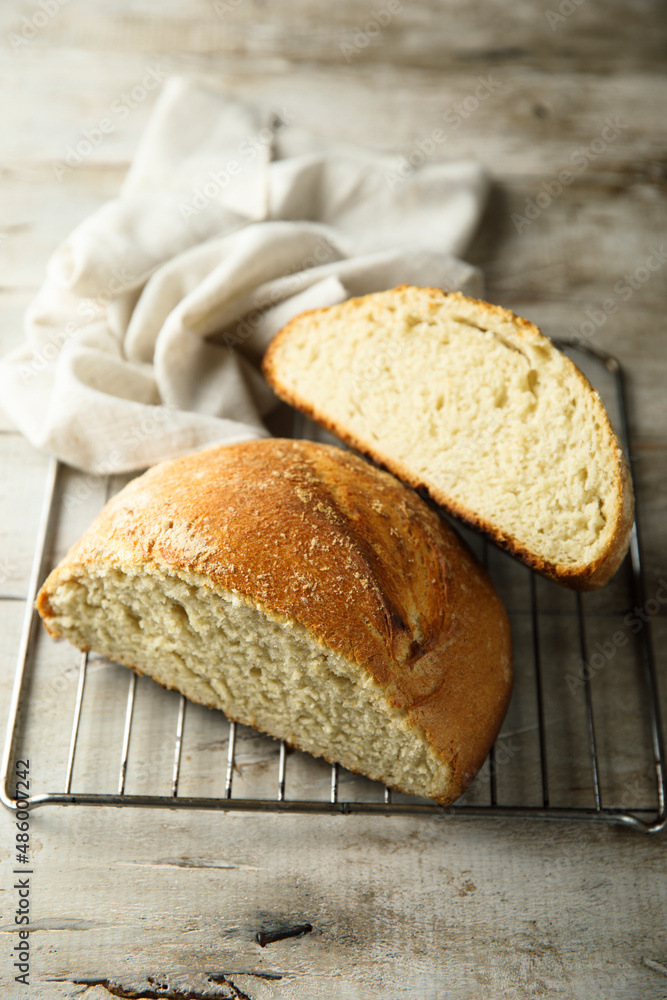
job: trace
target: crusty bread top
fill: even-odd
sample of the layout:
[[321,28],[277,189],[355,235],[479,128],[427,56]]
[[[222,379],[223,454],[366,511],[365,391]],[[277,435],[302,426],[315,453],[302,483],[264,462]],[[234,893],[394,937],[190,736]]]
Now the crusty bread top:
[[482,763],[503,719],[511,689],[511,648],[507,615],[486,573],[455,533],[415,494],[392,477],[342,449],[301,441],[269,439],[211,449],[153,467],[115,496],[41,589],[37,606],[48,628],[50,593],[77,575],[77,568],[89,564],[167,568],[175,574],[201,573],[215,586],[244,595],[272,617],[305,625],[323,644],[364,666],[393,702],[423,728],[434,748],[453,767],[453,788],[458,795]]
[[[295,317],[274,339],[264,359],[264,374],[277,393],[354,447],[548,577],[577,589],[595,589],[612,577],[627,552],[633,521],[634,503],[629,468],[600,398],[579,369],[533,324],[503,308],[437,289],[402,286]],[[573,527],[566,558],[549,526],[522,536],[517,520],[537,526],[538,510],[559,511],[561,501],[572,504],[572,522],[598,523],[579,552]],[[563,425],[584,415],[592,446],[562,480],[557,479],[559,465],[547,456]],[[465,381],[452,388],[446,351],[438,345],[457,332],[472,344],[467,386]],[[508,468],[503,501],[515,498],[515,517],[473,488],[471,474],[482,476],[481,491],[490,490],[492,477],[502,467]],[[563,384],[570,399],[567,413],[552,404],[549,390]],[[604,489],[600,495],[586,480],[594,465],[603,469]],[[461,410],[442,409],[443,395],[453,391],[463,396]],[[539,446],[522,444],[529,426],[543,433]],[[504,369],[490,361],[492,351],[513,375],[504,383]],[[453,479],[437,467],[451,465],[456,469]],[[528,422],[516,410],[535,411]],[[459,425],[452,443],[448,435],[456,420]],[[507,417],[518,396],[513,423]],[[489,380],[472,388],[475,377]],[[486,453],[476,451],[481,437]],[[488,481],[480,470],[489,468]]]

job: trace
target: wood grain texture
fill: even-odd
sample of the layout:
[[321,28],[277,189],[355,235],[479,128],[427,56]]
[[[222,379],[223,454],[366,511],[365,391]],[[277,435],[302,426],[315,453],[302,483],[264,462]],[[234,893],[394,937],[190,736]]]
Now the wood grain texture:
[[[426,156],[438,160],[472,155],[498,176],[544,174],[570,166],[578,178],[599,175],[613,183],[661,188],[665,179],[665,144],[661,114],[667,81],[644,70],[608,78],[592,72],[548,72],[511,63],[501,68],[487,63],[488,71],[464,65],[451,77],[439,71],[397,67],[332,67],[316,64],[295,68],[281,61],[149,50],[105,55],[102,65],[96,52],[38,46],[37,39],[22,53],[6,59],[0,85],[13,99],[3,101],[0,119],[6,133],[3,161],[49,165],[105,115],[112,118],[113,129],[73,172],[94,165],[128,162],[158,91],[145,91],[142,99],[128,100],[128,93],[152,67],[162,74],[179,71],[213,75],[218,84],[266,111],[287,108],[292,125],[310,129],[328,141],[355,142],[408,156],[439,127],[445,135]],[[112,105],[120,99],[126,110],[113,110]],[[588,148],[599,137],[605,145]],[[570,157],[580,149],[584,159]],[[609,121],[614,127],[601,135]]]
[[[180,0],[162,3],[159,21],[155,19],[150,4],[96,0],[94,22],[81,13],[80,4],[74,3],[62,8],[35,40],[35,44],[108,52],[148,50],[206,53],[226,56],[272,58],[299,65],[317,63],[405,66],[455,72],[471,64],[509,63],[588,70],[593,66],[600,73],[650,66],[661,73],[665,26],[664,10],[658,2],[608,3],[598,0],[570,6],[564,17],[556,3],[516,0],[510,6],[497,0],[487,4],[434,0],[418,4],[405,0],[382,2],[347,0],[326,7],[304,0],[290,0],[278,9],[259,0],[195,0],[185,8]],[[20,34],[23,16],[33,11],[19,0],[12,0],[3,7],[6,34]]]
[[[116,192],[153,101],[152,91],[91,156],[58,184],[51,164],[157,61],[167,69],[216,73],[222,84],[266,109],[288,106],[298,124],[339,141],[359,142],[408,157],[437,127],[448,133],[431,155],[435,160],[475,155],[497,182],[471,257],[485,268],[488,297],[562,337],[615,294],[614,284],[642,266],[665,231],[664,8],[652,0],[623,3],[587,0],[552,27],[546,14],[557,2],[405,3],[383,32],[345,53],[372,15],[388,5],[348,0],[325,6],[294,0],[278,4],[167,0],[157,10],[148,3],[70,0],[24,44],[11,42],[41,8],[29,0],[6,0],[0,14],[4,52],[0,74],[0,341],[3,349],[21,341],[20,312],[41,279],[48,255],[76,222]],[[33,998],[147,996],[164,980],[171,995],[295,998],[457,998],[658,1000],[666,995],[664,841],[577,825],[347,817],[333,819],[48,808],[32,813],[35,874]],[[590,343],[618,355],[626,371],[640,517],[644,528],[648,597],[667,579],[664,497],[667,483],[665,300],[667,268],[659,268],[593,332]],[[0,438],[2,552],[16,567],[7,581],[12,599],[25,593],[44,460],[2,424]],[[530,637],[524,626],[528,580],[491,556],[491,574],[504,581],[518,611],[512,620],[526,681],[507,718],[507,760],[497,771],[499,792],[521,791],[526,803],[538,802],[535,692],[529,682]],[[582,704],[556,682],[545,693],[550,731],[561,756],[548,760],[553,801],[571,800],[573,780],[582,803],[590,800],[590,767],[578,736]],[[92,718],[75,779],[85,789],[94,765],[107,766],[111,788],[117,778],[117,739],[107,707],[126,699],[126,674],[97,663],[91,675]],[[644,746],[606,695],[625,682],[620,658],[606,687],[606,670],[595,676],[596,707],[632,745],[629,754],[612,754],[606,781],[628,783],[643,797]],[[62,646],[49,646],[42,677],[59,750],[44,772],[60,782],[75,674]],[[183,789],[195,788],[194,760],[206,759],[205,788],[220,789],[227,738],[202,708],[186,732]],[[511,214],[520,214],[616,116],[626,125],[529,225],[517,230]],[[0,722],[6,713],[22,612],[21,600],[0,600]],[[174,702],[166,701],[160,726],[140,728],[132,778],[134,790],[153,790],[155,753],[174,718]],[[69,481],[66,487],[77,498],[54,543],[60,553],[101,506],[100,485]],[[0,933],[7,942],[14,900],[10,865],[13,825],[3,812]],[[576,662],[578,655],[558,617],[541,615],[542,651]],[[489,74],[504,83],[455,127],[443,123]],[[667,621],[663,604],[652,621],[665,713]],[[240,755],[247,782],[274,765],[249,738]],[[259,947],[257,930],[311,923],[310,934]],[[604,638],[617,592],[608,591],[590,639]],[[109,762],[92,754],[99,725],[109,726]],[[30,731],[31,753],[43,752],[39,727]],[[306,769],[298,779],[310,788],[316,777]],[[5,992],[10,971],[4,958],[0,970]],[[148,722],[142,691],[136,711]]]
[[[665,955],[659,915],[666,902],[664,887],[654,879],[655,845],[632,835],[562,826],[545,832],[541,825],[417,823],[410,820],[371,821],[357,817],[285,819],[279,826],[260,817],[82,810],[76,815],[76,838],[67,838],[67,812],[34,814],[35,866],[48,877],[33,933],[36,996],[79,996],[85,982],[100,984],[102,998],[115,993],[113,984],[134,989],[181,979],[201,998],[209,981],[221,975],[255,1000],[336,995],[354,1000],[363,996],[466,997],[584,997],[659,1000],[664,994],[663,976],[645,960],[660,964]],[[308,923],[313,932],[260,948],[257,933]],[[111,826],[115,847],[102,866],[94,845],[107,845]]]

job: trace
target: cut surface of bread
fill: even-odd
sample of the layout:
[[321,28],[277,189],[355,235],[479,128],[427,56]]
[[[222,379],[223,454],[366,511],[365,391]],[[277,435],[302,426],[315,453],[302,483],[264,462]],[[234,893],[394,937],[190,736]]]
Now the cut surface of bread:
[[375,460],[547,576],[576,589],[592,589],[605,583],[619,566],[627,550],[633,521],[633,495],[628,467],[601,400],[577,367],[530,323],[501,308],[437,289],[404,286],[298,316],[275,337],[264,359],[265,376],[277,393],[355,448]]
[[419,497],[388,475],[340,448],[274,439],[212,449],[154,467],[115,497],[44,585],[36,602],[49,633],[123,663],[200,703],[223,710],[228,717],[403,791],[448,804],[462,792],[483,762],[503,720],[511,689],[511,645],[506,613],[488,577],[463,543]]

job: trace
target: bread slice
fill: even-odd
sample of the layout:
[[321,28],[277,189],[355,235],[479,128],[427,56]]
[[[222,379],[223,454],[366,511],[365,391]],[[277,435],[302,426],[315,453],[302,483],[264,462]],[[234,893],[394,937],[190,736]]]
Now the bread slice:
[[628,466],[599,396],[577,367],[531,323],[502,308],[437,289],[403,286],[297,316],[274,338],[264,359],[264,373],[275,391],[354,448],[368,456],[546,576],[575,589],[593,589],[605,583],[618,568],[628,548],[633,519],[633,495]]
[[41,589],[36,605],[51,636],[66,638],[83,650],[92,649],[241,722],[402,791],[449,803],[463,791],[483,762],[501,725],[511,689],[511,646],[507,615],[486,573],[456,534],[415,494],[392,477],[340,448],[272,438],[212,449],[154,467],[115,496]]

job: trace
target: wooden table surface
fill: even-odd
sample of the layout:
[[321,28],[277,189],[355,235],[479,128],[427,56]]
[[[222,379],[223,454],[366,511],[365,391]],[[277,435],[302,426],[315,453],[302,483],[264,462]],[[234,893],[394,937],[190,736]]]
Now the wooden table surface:
[[[655,595],[666,576],[667,376],[664,311],[667,278],[665,11],[655,0],[620,3],[598,0],[491,0],[487,3],[344,0],[327,5],[301,0],[164,0],[158,5],[120,0],[3,0],[1,66],[0,347],[3,351],[22,341],[22,313],[39,286],[48,256],[76,223],[117,192],[154,100],[154,91],[132,109],[85,161],[58,179],[51,165],[152,68],[161,75],[184,70],[214,73],[234,91],[264,108],[287,107],[300,125],[331,137],[409,155],[449,118],[448,137],[429,154],[433,160],[474,156],[486,167],[494,183],[487,214],[468,259],[484,267],[488,297],[539,323],[553,337],[588,333],[590,343],[619,357],[627,374],[634,467],[644,539],[647,595]],[[39,809],[32,814],[31,986],[15,984],[9,954],[14,942],[14,824],[8,812],[0,816],[2,981],[6,997],[122,997],[377,998],[667,998],[666,838],[573,823],[360,816],[276,816],[74,807]],[[33,450],[2,416],[0,424],[0,584],[2,722],[6,716],[47,459]],[[651,622],[664,699],[666,627],[663,605]],[[308,923],[312,932],[259,947],[256,931]],[[472,99],[484,79],[489,96]],[[561,171],[570,169],[571,181],[558,184]]]

